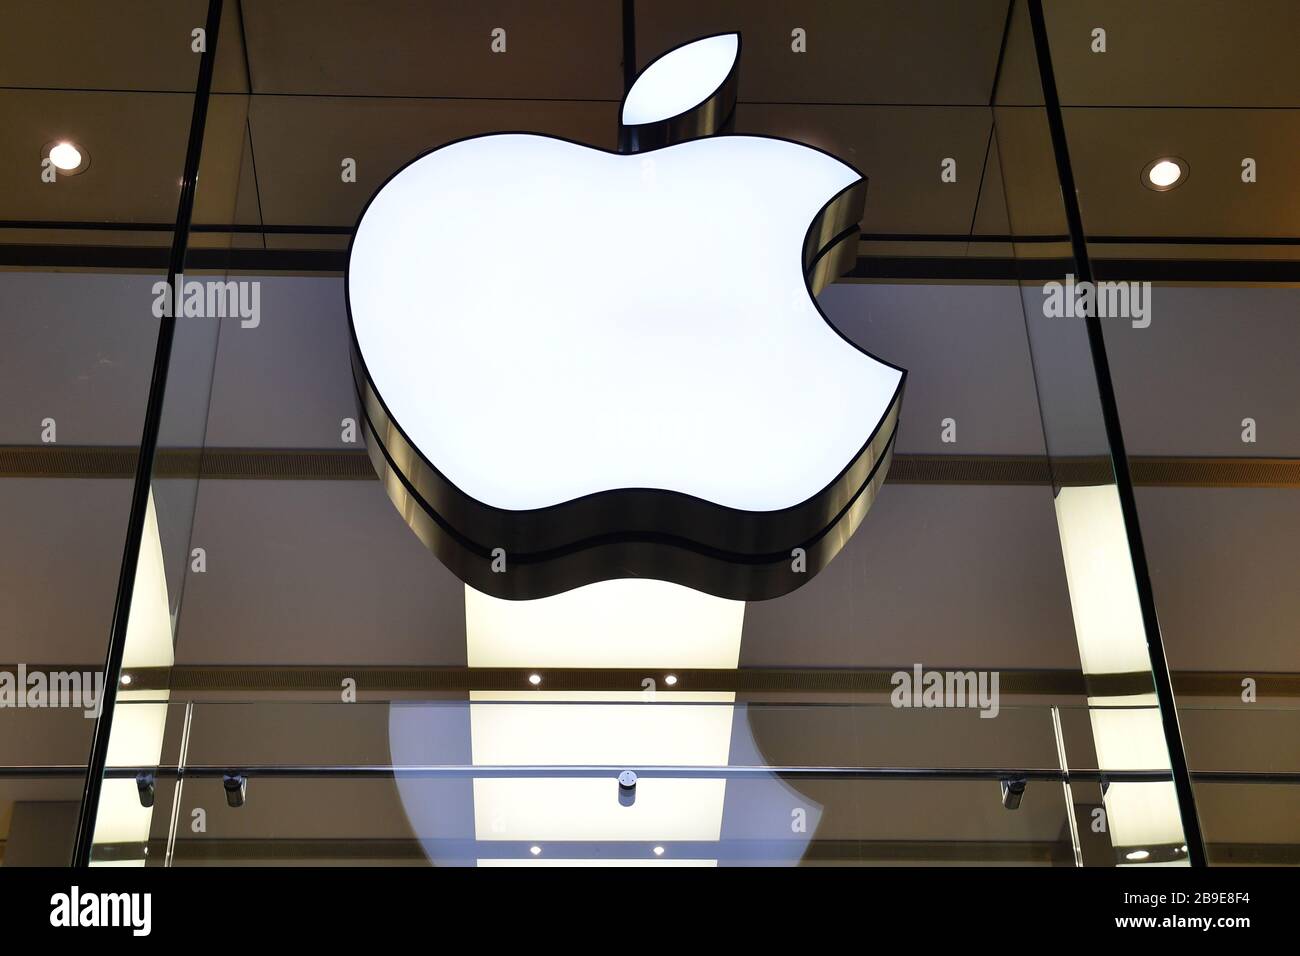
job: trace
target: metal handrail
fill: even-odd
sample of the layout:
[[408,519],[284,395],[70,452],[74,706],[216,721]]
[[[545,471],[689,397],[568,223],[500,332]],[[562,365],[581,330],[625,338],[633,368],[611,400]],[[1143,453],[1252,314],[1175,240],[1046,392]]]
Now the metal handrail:
[[[199,765],[120,766],[105,768],[106,779],[134,779],[142,774],[175,779],[222,778],[230,774],[268,778],[379,778],[414,777],[454,779],[539,777],[558,778],[616,778],[621,771],[633,768],[639,777],[737,779],[765,776],[781,776],[815,779],[912,780],[995,780],[1016,779],[1063,782],[1125,783],[1134,782],[1168,782],[1173,777],[1170,770],[1148,769],[1113,770],[991,767],[987,768],[942,768],[777,766],[499,765],[279,764],[211,764]],[[1191,778],[1202,783],[1300,784],[1300,771],[1209,771],[1192,771]],[[0,778],[81,776],[87,772],[85,765],[48,765],[0,766]]]

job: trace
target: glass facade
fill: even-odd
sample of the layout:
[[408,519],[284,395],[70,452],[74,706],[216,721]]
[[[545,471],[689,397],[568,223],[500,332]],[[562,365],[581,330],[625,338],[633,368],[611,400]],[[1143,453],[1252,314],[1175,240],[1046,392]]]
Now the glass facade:
[[[1224,20],[1213,5],[1009,1],[767,4],[718,1],[468,3],[142,2],[69,5],[57,28],[31,3],[0,11],[0,105],[7,186],[0,195],[0,676],[0,838],[4,865],[910,865],[1125,866],[1300,862],[1300,665],[1293,552],[1300,515],[1300,430],[1294,373],[1298,193],[1282,172],[1293,162],[1299,85],[1273,76],[1283,62],[1226,57],[1213,84],[1179,58],[1229,30],[1236,51],[1300,27],[1296,11],[1278,3],[1252,22]],[[621,99],[640,67],[686,40],[736,29],[743,41],[734,131],[807,143],[851,163],[869,179],[854,262],[817,300],[840,336],[909,371],[889,473],[861,526],[821,573],[782,598],[742,602],[643,577],[618,578],[532,601],[505,601],[471,588],[422,544],[375,475],[354,379],[344,274],[355,223],[376,189],[421,152],[469,136],[524,129],[615,150]],[[522,214],[500,225],[495,294],[549,256],[547,225]],[[1154,190],[1143,167],[1165,155],[1184,161],[1186,182]],[[45,155],[63,141],[90,157],[80,170],[50,173]],[[1177,10],[1178,30],[1159,39],[1151,24]],[[1081,306],[1075,282],[1105,283]]]

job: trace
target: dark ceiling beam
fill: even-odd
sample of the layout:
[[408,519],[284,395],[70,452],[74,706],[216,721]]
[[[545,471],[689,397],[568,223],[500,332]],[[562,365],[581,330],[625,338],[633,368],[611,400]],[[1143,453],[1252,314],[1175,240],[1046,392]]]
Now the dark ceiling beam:
[[[315,481],[326,480],[376,480],[374,469],[365,451],[336,449],[240,448],[215,447],[159,449],[153,473],[164,478],[243,479]],[[895,454],[887,482],[897,484],[1056,485],[1073,486],[1107,484],[1112,480],[1110,461],[1106,456],[1050,457],[1036,455],[918,454]],[[1269,488],[1300,488],[1300,458],[1161,456],[1131,456],[1130,466],[1134,484],[1141,487]],[[138,457],[135,446],[0,445],[0,478],[121,479],[133,477]]]
[[[853,268],[844,275],[846,280],[993,281],[1008,283],[1059,280],[1073,264],[1073,259],[969,256],[876,256],[859,256]],[[1300,260],[1205,258],[1108,258],[1092,260],[1097,280],[1208,283],[1300,283]],[[161,272],[167,267],[168,249],[163,246],[0,244],[0,266],[19,269],[84,268]],[[190,248],[185,261],[188,272],[343,275],[347,265],[346,249]],[[924,236],[911,239],[870,237],[865,241],[978,242],[1062,242],[1059,237],[950,237]],[[1108,241],[1150,244],[1147,240],[1108,237]],[[1179,245],[1177,239],[1160,239],[1171,246]],[[1267,244],[1229,241],[1225,245]]]
[[[170,667],[127,668],[134,690],[170,690],[173,701],[209,694],[321,694],[336,702],[341,680],[354,678],[366,700],[411,699],[411,695],[464,695],[471,691],[514,691],[524,687],[534,668],[480,668],[457,666],[432,666],[322,665],[178,665]],[[851,705],[842,701],[818,701],[822,694],[889,695],[894,688],[893,677],[899,666],[828,668],[778,667],[740,667],[733,669],[674,669],[681,689],[744,694],[796,693],[800,696],[758,702],[763,708]],[[1091,693],[1107,696],[1126,696],[1151,692],[1152,682],[1148,672],[1094,676],[1071,670],[998,668],[1000,692],[1009,697],[1082,698]],[[647,668],[547,668],[547,686],[565,691],[641,691]],[[1227,698],[1240,702],[1242,671],[1177,671],[1172,675],[1176,692],[1192,697]],[[1300,698],[1300,672],[1251,673],[1260,697],[1271,700]],[[95,671],[95,665],[62,663],[27,664],[28,671]],[[930,668],[941,672],[969,670],[969,666],[948,663]],[[17,672],[17,663],[4,666],[9,673]],[[1249,706],[1244,705],[1234,709],[1247,713]]]

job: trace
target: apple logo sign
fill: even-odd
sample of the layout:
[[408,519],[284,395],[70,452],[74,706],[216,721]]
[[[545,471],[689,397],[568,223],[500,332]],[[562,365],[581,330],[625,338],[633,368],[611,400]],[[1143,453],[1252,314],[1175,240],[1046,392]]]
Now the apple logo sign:
[[394,504],[423,542],[466,583],[497,598],[532,599],[613,577],[651,577],[746,601],[774,597],[801,586],[831,560],[860,524],[888,470],[906,373],[848,341],[823,316],[813,296],[854,262],[867,181],[854,168],[822,151],[783,139],[731,133],[741,37],[734,33],[700,39],[664,54],[642,71],[623,102],[618,153],[540,134],[513,132],[469,137],[428,151],[389,177],[364,209],[351,242],[346,280],[354,375],[369,454]]

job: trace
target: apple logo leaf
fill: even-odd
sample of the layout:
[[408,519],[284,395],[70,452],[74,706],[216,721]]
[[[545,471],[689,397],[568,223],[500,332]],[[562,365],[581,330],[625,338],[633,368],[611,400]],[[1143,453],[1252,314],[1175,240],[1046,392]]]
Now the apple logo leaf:
[[692,41],[669,51],[650,63],[638,76],[625,97],[621,110],[620,149],[625,152],[643,151],[729,130],[733,121],[736,101],[740,40],[739,33],[726,33]]
[[726,133],[733,120],[740,37],[726,33],[679,47],[650,64],[632,86],[622,110],[621,152],[610,152],[548,135],[507,131],[437,146],[396,172],[371,198],[353,234],[345,280],[354,376],[368,451],[392,501],[421,540],[467,584],[494,596],[528,600],[609,578],[648,576],[747,601],[773,597],[801,586],[829,562],[858,527],[888,471],[906,373],[848,340],[825,318],[813,296],[855,257],[867,182],[856,169],[823,151],[784,139]]

